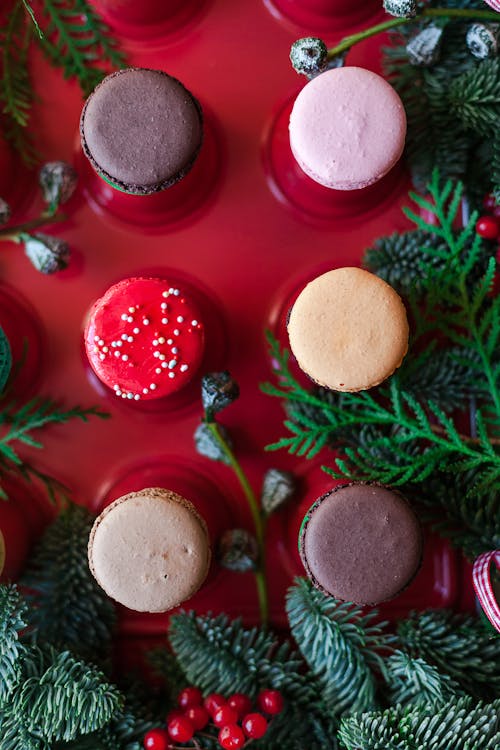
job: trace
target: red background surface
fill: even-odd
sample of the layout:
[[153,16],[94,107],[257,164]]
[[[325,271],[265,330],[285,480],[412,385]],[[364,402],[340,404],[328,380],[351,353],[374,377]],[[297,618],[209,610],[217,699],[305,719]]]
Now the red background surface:
[[[216,186],[202,213],[180,225],[150,232],[146,228],[117,222],[90,207],[87,198],[94,181],[85,168],[77,196],[68,205],[69,220],[54,231],[70,243],[75,256],[69,270],[49,278],[33,269],[17,245],[3,245],[0,266],[2,279],[20,291],[31,303],[45,336],[40,392],[60,398],[69,404],[100,405],[113,415],[109,421],[76,422],[45,431],[46,450],[33,456],[39,467],[49,470],[73,489],[75,500],[97,511],[106,499],[163,479],[176,483],[202,495],[208,521],[215,528],[252,525],[238,482],[227,467],[203,459],[195,453],[192,436],[201,414],[199,397],[193,392],[186,404],[154,414],[123,407],[115,398],[105,398],[88,376],[81,350],[85,314],[96,298],[115,280],[149,269],[173,269],[196,280],[222,306],[223,332],[212,354],[213,366],[229,369],[240,384],[241,398],[221,416],[233,435],[237,453],[258,492],[267,467],[296,468],[302,478],[300,493],[290,506],[273,517],[269,530],[268,557],[272,618],[276,625],[284,624],[283,594],[292,577],[302,572],[296,551],[296,535],[304,511],[331,484],[320,468],[281,453],[263,454],[264,445],[283,435],[281,403],[259,393],[259,384],[271,376],[263,333],[285,309],[295,290],[320,269],[359,264],[363,253],[376,237],[407,227],[399,206],[406,201],[407,179],[399,179],[384,203],[379,189],[367,197],[351,195],[342,205],[343,218],[323,224],[314,223],[275,196],[267,172],[270,129],[283,106],[306,81],[292,70],[288,57],[292,41],[307,34],[322,36],[331,45],[353,29],[352,22],[363,3],[352,3],[353,14],[339,16],[336,30],[327,23],[304,29],[276,16],[260,0],[212,0],[182,29],[158,39],[121,39],[133,65],[162,69],[179,78],[201,101],[214,118],[220,141]],[[39,98],[34,117],[39,144],[46,159],[66,159],[82,167],[77,136],[82,97],[77,84],[49,66],[37,51],[30,64]],[[384,616],[402,615],[412,607],[438,606],[471,607],[469,572],[444,542],[428,538],[423,568],[409,590],[382,608]],[[188,604],[200,611],[223,611],[254,623],[258,617],[253,577],[216,570],[205,588]],[[123,613],[120,625],[125,636],[164,633],[168,616]],[[380,37],[355,47],[347,62],[380,71]],[[23,182],[20,168],[11,173],[10,184]],[[376,12],[372,21],[381,20],[378,3],[367,3]],[[40,203],[32,199],[28,211],[31,217]],[[278,161],[287,160],[273,145]],[[25,501],[21,506],[31,515],[30,505]]]

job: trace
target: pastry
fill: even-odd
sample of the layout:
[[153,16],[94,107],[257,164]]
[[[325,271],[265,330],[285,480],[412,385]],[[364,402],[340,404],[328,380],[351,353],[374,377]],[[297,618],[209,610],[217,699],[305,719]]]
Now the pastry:
[[376,182],[389,172],[399,159],[404,148],[406,132],[406,114],[400,97],[388,82],[379,75],[359,67],[342,67],[326,71],[311,80],[298,94],[291,113],[289,127],[290,146],[295,159],[303,171],[316,182],[331,189],[342,190],[352,190],[364,188]]
[[83,150],[96,172],[117,189],[134,194],[145,195],[169,188],[185,176],[194,164],[202,143],[202,113],[200,105],[190,92],[176,79],[162,71],[139,68],[128,68],[109,75],[99,84],[85,103],[80,122],[80,131]]
[[354,392],[368,389],[382,382],[399,367],[407,351],[409,330],[405,308],[399,295],[383,280],[365,270],[353,267],[346,267],[333,270],[318,276],[302,290],[291,309],[287,325],[291,349],[301,369],[320,385],[333,390]]
[[423,543],[420,524],[411,507],[401,495],[379,485],[357,483],[338,487],[319,498],[306,515],[299,534],[299,552],[308,576],[316,587],[325,593],[340,600],[353,602],[360,605],[376,604],[397,596],[413,579],[421,564]]
[[96,520],[91,531],[88,548],[89,566],[98,583],[112,599],[131,609],[143,612],[165,612],[190,598],[202,585],[208,573],[211,557],[211,553],[206,525],[190,502],[175,492],[160,488],[149,488],[120,497],[105,508]]
[[118,398],[137,401],[162,398],[175,392],[186,385],[197,372],[204,352],[204,330],[197,305],[182,288],[163,279],[138,277],[126,279],[112,286],[92,307],[85,329],[85,348],[91,367],[100,380],[115,392]]

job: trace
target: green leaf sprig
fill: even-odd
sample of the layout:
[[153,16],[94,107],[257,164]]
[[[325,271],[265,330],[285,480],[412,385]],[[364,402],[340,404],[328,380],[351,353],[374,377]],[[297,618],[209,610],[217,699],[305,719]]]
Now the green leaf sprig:
[[126,60],[116,41],[91,4],[84,0],[15,0],[4,24],[0,29],[0,120],[4,136],[19,153],[26,164],[31,167],[39,161],[39,156],[28,129],[34,95],[28,64],[29,51],[33,44],[39,45],[50,62],[61,69],[66,79],[75,75],[85,96],[89,94],[109,70],[124,67]]
[[[442,184],[436,171],[428,188],[429,200],[411,193],[411,198],[429,217],[425,218],[408,208],[405,212],[418,228],[421,245],[420,275],[409,292],[408,302],[414,324],[409,355],[398,372],[382,385],[369,391],[341,394],[303,387],[291,371],[288,353],[269,335],[270,354],[275,366],[277,385],[266,383],[262,388],[265,393],[284,400],[288,417],[284,423],[290,434],[275,442],[269,449],[285,448],[292,453],[313,457],[327,446],[338,451],[332,467],[323,467],[335,478],[353,479],[401,486],[413,496],[426,495],[426,504],[433,505],[427,493],[433,482],[441,482],[441,491],[435,494],[434,505],[449,514],[449,532],[460,520],[467,532],[459,528],[459,543],[468,550],[485,551],[483,545],[498,542],[499,501],[500,478],[500,297],[490,294],[497,264],[494,256],[486,257],[483,242],[475,232],[477,213],[472,213],[462,230],[456,230],[455,222],[463,197],[463,185],[447,180]],[[472,402],[473,434],[468,435],[459,430],[449,410],[458,404],[446,397],[446,380],[441,373],[450,361],[466,370],[469,386],[455,393]],[[446,483],[451,493],[457,481],[461,486],[462,498],[460,504],[446,502]],[[444,350],[439,368],[429,351],[429,339],[433,340],[431,351]],[[477,518],[478,505],[481,509],[481,522],[488,533],[481,535]]]

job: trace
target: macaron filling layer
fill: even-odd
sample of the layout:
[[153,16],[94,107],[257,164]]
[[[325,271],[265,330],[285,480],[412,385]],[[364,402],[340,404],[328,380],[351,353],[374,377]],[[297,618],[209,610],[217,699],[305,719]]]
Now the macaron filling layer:
[[91,309],[85,330],[85,348],[91,367],[100,380],[113,391],[118,398],[134,401],[156,399],[171,395],[188,384],[199,368],[204,352],[204,327],[198,307],[185,291],[175,283],[163,279],[138,277],[124,280],[110,287]]
[[160,488],[148,488],[141,491],[123,496],[104,509],[95,522],[90,535],[88,551],[90,568],[97,581],[110,597],[130,609],[147,612],[164,612],[180,604],[191,597],[203,584],[209,569],[211,554],[206,525],[190,502],[174,492]]
[[361,605],[374,604],[393,598],[409,584],[421,565],[423,543],[421,527],[415,514],[407,502],[401,495],[379,485],[352,484],[339,487],[319,498],[307,514],[300,531],[299,550],[307,574],[317,588],[329,595],[344,601],[351,601]]
[[287,327],[291,349],[301,369],[320,385],[334,390],[352,392],[368,389],[382,382],[399,367],[407,351],[409,330],[405,307],[399,295],[384,281],[373,274],[355,267],[347,267],[333,270],[319,276],[305,286],[293,305],[289,315]]
[[202,116],[200,104],[178,80],[161,71],[138,68],[129,68],[107,76],[96,88],[85,104],[81,117],[80,128],[83,149],[96,171],[108,182],[122,191],[138,194],[146,194],[165,189],[184,177],[193,165],[202,143]]
[[295,159],[303,171],[316,182],[331,189],[342,190],[360,189],[377,182],[398,162],[404,148],[406,133],[406,115],[400,97],[390,84],[380,76],[363,68],[353,67],[343,67],[327,71],[314,78],[302,89],[296,98],[290,118],[289,128],[290,146]]

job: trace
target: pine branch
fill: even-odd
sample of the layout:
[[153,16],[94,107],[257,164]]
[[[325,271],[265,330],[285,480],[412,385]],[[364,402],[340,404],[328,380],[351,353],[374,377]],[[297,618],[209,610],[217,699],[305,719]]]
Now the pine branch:
[[488,700],[498,696],[500,689],[500,663],[498,659],[498,649],[499,641],[486,630],[480,621],[469,616],[457,615],[445,610],[437,610],[414,614],[399,624],[398,634],[404,646],[410,654],[422,658],[430,664],[435,665],[442,675],[447,675],[464,689],[470,695]]
[[28,619],[33,638],[40,642],[49,643],[59,649],[67,649],[81,658],[101,663],[109,656],[115,620],[115,610],[113,604],[96,582],[89,569],[87,559],[87,544],[94,517],[87,509],[72,504],[60,514],[41,537],[22,579],[22,584],[28,589],[26,599],[30,606]]
[[117,47],[116,43],[109,35],[109,30],[86,0],[73,0],[69,8],[66,0],[44,0],[43,11],[49,22],[44,29],[44,37],[40,41],[42,48],[49,59],[55,64],[62,67],[65,77],[76,76],[84,94],[88,95],[107,73],[99,66],[103,63],[114,67],[123,67],[125,63],[125,56]]
[[20,665],[24,652],[24,648],[19,639],[19,635],[26,626],[25,618],[27,609],[22,600],[15,586],[0,585],[0,710],[8,700],[13,690],[19,681],[20,677]]
[[386,679],[390,690],[390,699],[392,704],[411,705],[430,705],[438,706],[455,698],[461,694],[460,688],[448,675],[440,673],[437,668],[429,664],[423,659],[416,657],[411,657],[408,653],[397,650],[387,661]]
[[343,718],[339,733],[339,739],[345,750],[417,750],[496,750],[500,741],[500,700],[490,704],[475,704],[471,698],[463,698],[447,703],[435,714],[432,706],[417,706],[410,710],[399,706],[380,713],[366,713]]
[[374,625],[372,620],[378,616],[376,610],[364,616],[360,609],[350,604],[344,604],[327,597],[313,587],[309,581],[299,578],[289,590],[286,602],[286,607],[292,634],[305,660],[321,686],[322,697],[335,715],[368,710],[376,705],[376,684],[373,668],[384,673],[385,667],[381,654],[395,640],[383,632],[383,625]]

